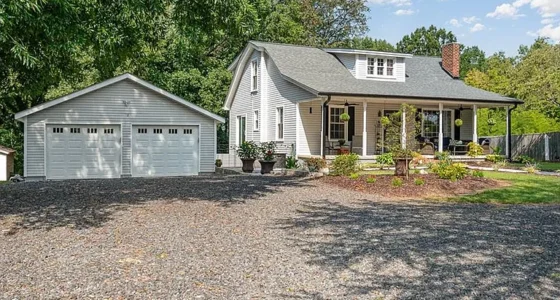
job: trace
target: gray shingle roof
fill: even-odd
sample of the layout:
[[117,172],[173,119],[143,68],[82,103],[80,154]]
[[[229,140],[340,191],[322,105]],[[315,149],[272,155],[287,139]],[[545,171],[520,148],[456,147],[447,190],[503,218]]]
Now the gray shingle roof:
[[269,54],[283,76],[298,84],[303,86],[320,95],[345,95],[368,96],[399,97],[472,101],[503,103],[522,103],[521,101],[494,93],[468,86],[463,81],[454,79],[441,67],[441,58],[435,57],[414,57],[406,59],[406,82],[392,82],[356,79],[334,56],[319,48],[251,41],[253,45],[263,48]]

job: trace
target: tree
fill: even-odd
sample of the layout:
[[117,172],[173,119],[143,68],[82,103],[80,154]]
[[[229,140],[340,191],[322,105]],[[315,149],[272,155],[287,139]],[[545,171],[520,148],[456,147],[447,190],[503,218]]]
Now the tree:
[[486,67],[486,56],[484,52],[476,46],[468,47],[464,47],[462,46],[460,62],[460,77],[465,78],[470,71],[475,69],[483,71]]
[[449,32],[444,29],[439,29],[433,25],[428,28],[422,27],[417,29],[409,35],[405,35],[401,41],[397,43],[396,47],[398,52],[417,55],[432,56],[441,56],[441,50],[442,46],[449,43],[458,41],[456,37],[450,30]]
[[392,52],[396,52],[395,48],[392,44],[385,40],[377,39],[373,39],[370,37],[358,37],[350,40],[346,42],[344,46],[353,49],[370,50],[375,51]]
[[[385,143],[392,154],[395,162],[395,176],[409,176],[409,162],[412,158],[413,151],[416,150],[417,142],[416,138],[421,130],[421,123],[417,116],[417,110],[414,106],[407,104],[402,104],[398,111],[382,118],[381,122],[385,131]],[[403,130],[403,124],[404,126],[404,133]]]

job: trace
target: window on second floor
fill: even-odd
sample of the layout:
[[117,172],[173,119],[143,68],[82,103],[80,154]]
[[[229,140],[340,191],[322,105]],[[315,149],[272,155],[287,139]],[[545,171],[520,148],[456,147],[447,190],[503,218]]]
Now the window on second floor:
[[251,60],[251,90],[252,92],[257,91],[258,87],[258,65],[257,60],[253,60],[252,62]]
[[367,62],[367,75],[375,77],[394,77],[394,59],[390,58],[386,58],[368,57]]

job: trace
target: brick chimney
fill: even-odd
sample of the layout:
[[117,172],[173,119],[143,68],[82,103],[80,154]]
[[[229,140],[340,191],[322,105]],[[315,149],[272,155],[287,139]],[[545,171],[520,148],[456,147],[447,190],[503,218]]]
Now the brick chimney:
[[442,46],[442,65],[443,69],[449,73],[453,78],[460,78],[460,43],[450,43]]

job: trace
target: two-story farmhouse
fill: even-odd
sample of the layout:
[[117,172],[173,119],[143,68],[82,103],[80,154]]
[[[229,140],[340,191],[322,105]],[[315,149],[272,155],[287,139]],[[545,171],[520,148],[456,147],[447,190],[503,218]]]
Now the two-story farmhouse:
[[[230,67],[234,76],[224,107],[229,111],[230,152],[246,139],[258,142],[277,141],[280,151],[302,157],[336,155],[338,142],[343,140],[363,159],[371,158],[386,151],[384,145],[385,133],[380,123],[381,117],[397,111],[402,103],[414,104],[422,118],[422,140],[433,144],[432,151],[447,151],[451,142],[461,140],[466,144],[471,141],[483,142],[477,136],[477,109],[492,107],[509,107],[508,112],[522,101],[468,86],[459,79],[460,57],[460,45],[456,43],[445,45],[442,49],[443,57],[420,57],[407,54],[349,49],[323,49],[301,46],[251,41]],[[340,119],[342,113],[350,114],[350,121],[345,122]],[[461,118],[463,126],[456,126],[454,120]]]

